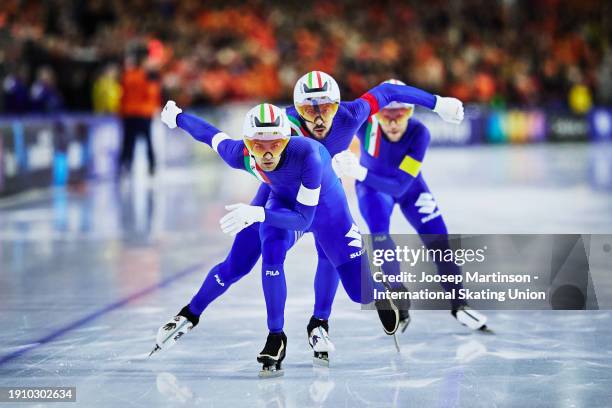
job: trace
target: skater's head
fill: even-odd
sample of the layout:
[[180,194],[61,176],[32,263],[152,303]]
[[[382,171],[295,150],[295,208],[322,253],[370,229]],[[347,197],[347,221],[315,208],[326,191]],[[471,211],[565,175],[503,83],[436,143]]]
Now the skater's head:
[[[413,114],[415,105],[394,101],[384,107],[375,115],[385,135],[393,142],[399,141],[405,132],[410,118]],[[395,79],[391,79],[384,82],[385,83],[400,85],[405,85],[403,82]]]
[[291,133],[287,118],[283,110],[276,106],[268,103],[263,103],[252,108],[246,115],[243,127],[244,142],[250,154],[254,157],[256,162],[263,171],[272,171],[277,167],[280,161],[282,154],[288,143]]
[[330,129],[340,103],[340,94],[338,85],[334,79],[329,75],[320,71],[311,71],[300,78],[297,82],[294,88],[294,105],[299,114],[304,121],[309,132],[317,139],[322,139],[326,137]]

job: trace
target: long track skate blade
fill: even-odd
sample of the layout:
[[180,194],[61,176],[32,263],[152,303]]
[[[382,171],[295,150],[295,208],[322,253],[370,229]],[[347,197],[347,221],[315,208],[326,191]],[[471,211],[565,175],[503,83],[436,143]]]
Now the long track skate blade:
[[491,335],[495,334],[495,331],[494,331],[485,325],[479,329],[478,328],[478,332],[485,334],[487,334]]
[[395,347],[398,353],[402,352],[401,351],[399,343],[399,341],[398,337],[397,332],[393,334],[393,336]]
[[259,378],[263,379],[280,377],[284,375],[284,370],[282,369],[275,370],[263,369],[259,372]]
[[150,357],[156,352],[162,349],[156,344],[154,349],[152,350],[148,356],[149,357]]
[[407,319],[400,321],[399,330],[402,332],[400,333],[404,333],[408,327],[411,321],[411,319],[409,316]]

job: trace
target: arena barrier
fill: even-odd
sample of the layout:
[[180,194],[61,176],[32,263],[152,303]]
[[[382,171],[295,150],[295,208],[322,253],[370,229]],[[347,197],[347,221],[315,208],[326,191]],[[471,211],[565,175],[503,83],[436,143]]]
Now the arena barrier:
[[[80,182],[86,179],[108,179],[116,176],[121,137],[121,122],[117,117],[82,114],[10,117],[0,118],[0,197],[29,189]],[[441,121],[436,114],[419,108],[414,115],[428,127],[432,136],[432,146],[465,146],[483,144],[562,142],[612,141],[612,108],[597,107],[584,117],[555,111],[511,109],[507,110],[493,110],[475,106],[467,106],[464,123],[455,125]],[[204,146],[194,147],[190,138],[179,136],[180,130],[167,130],[157,118],[152,122],[154,144],[161,167],[206,160],[212,153]],[[245,112],[252,105],[248,103],[234,103],[219,107],[193,110],[233,137],[239,137]]]

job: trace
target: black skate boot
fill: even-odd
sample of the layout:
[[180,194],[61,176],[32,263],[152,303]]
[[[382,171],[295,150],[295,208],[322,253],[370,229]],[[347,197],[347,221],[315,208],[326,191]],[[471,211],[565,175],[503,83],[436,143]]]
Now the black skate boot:
[[281,364],[286,355],[287,338],[283,331],[280,333],[269,333],[264,347],[257,357],[257,362],[264,364],[259,374],[259,378],[268,378],[282,376],[284,373],[282,369]]
[[199,322],[200,317],[192,313],[189,308],[188,304],[181,309],[177,315],[178,316],[182,316],[184,317],[192,323],[193,327],[197,326]]
[[[399,299],[395,300],[397,306],[399,311],[399,329],[403,334],[410,323],[411,319],[409,312],[410,306],[411,308],[411,303],[410,299],[406,296],[406,298],[402,297]],[[403,293],[407,292],[407,289],[403,288],[392,289],[392,292]]]
[[329,352],[335,351],[335,347],[329,338],[329,331],[328,320],[318,319],[312,316],[308,325],[307,328],[308,341],[314,352],[313,361],[314,365],[329,367]]
[[189,305],[185,305],[178,314],[159,328],[156,338],[156,345],[149,355],[149,357],[159,350],[170,348],[185,334],[192,330],[199,322],[199,316],[192,313],[189,309]]
[[399,326],[400,318],[398,307],[395,301],[391,299],[388,298],[384,299],[375,301],[375,306],[378,312],[379,318],[383,326],[384,331],[388,335],[394,335],[397,330]]

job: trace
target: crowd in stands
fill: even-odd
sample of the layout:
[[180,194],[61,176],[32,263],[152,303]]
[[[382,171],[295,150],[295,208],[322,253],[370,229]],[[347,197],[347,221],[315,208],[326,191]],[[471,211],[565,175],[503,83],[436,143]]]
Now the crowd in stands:
[[147,72],[160,83],[163,97],[175,99],[182,106],[216,104],[237,100],[290,101],[295,80],[310,69],[322,70],[334,76],[340,84],[344,100],[354,98],[381,81],[393,77],[434,92],[457,97],[465,101],[493,105],[567,107],[572,97],[579,97],[584,111],[593,103],[612,104],[612,6],[606,0],[478,0],[380,1],[364,0],[268,1],[130,0],[3,0],[0,4],[0,77],[2,81],[1,113],[77,111],[117,112],[121,95],[121,78],[127,59],[144,57]]

